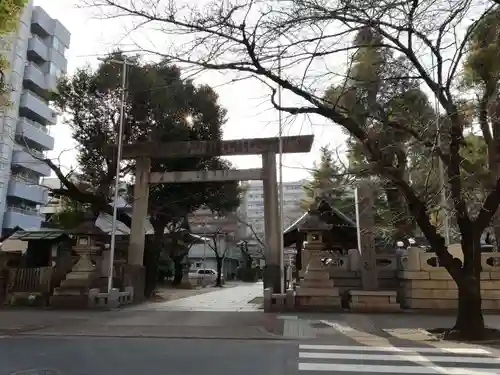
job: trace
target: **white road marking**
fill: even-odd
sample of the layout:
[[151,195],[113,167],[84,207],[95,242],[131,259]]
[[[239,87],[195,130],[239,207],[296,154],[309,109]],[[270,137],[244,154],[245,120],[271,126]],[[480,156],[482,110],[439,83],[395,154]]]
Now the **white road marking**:
[[351,332],[356,330],[347,325],[343,325],[335,322],[331,322],[326,320],[320,320],[320,322],[333,328],[340,332]]
[[385,352],[402,353],[407,352],[430,353],[443,353],[443,352],[455,354],[492,354],[488,351],[480,348],[455,348],[423,347],[389,347],[367,346],[349,346],[327,345],[299,345],[300,350],[346,351],[375,352]]
[[[495,357],[487,350],[475,347],[460,347],[450,348],[428,347],[352,346],[303,344],[299,346],[298,370],[310,372],[328,372],[333,375],[351,373],[360,375],[371,374],[385,374],[389,373],[426,375],[430,374],[443,375],[500,375],[500,358]],[[401,364],[388,364],[392,362]]]
[[[359,354],[344,353],[312,352],[299,352],[299,358],[320,359],[339,359],[350,360],[373,361],[413,361],[417,362],[420,361],[421,356],[417,354],[410,354],[389,356],[386,354],[363,354],[361,358]],[[427,358],[433,362],[465,363],[494,364],[500,365],[500,359],[491,357],[466,357],[444,356],[432,356],[432,357]]]
[[340,364],[338,363],[299,363],[298,367],[299,371],[328,371],[336,373],[351,372],[359,372],[360,374],[375,373],[387,373],[412,374],[425,375],[429,374],[450,375],[500,375],[499,371],[494,369],[474,368],[459,368],[455,367],[451,368],[445,368],[445,373],[440,366],[430,366],[426,367],[418,366],[408,366],[372,365]]

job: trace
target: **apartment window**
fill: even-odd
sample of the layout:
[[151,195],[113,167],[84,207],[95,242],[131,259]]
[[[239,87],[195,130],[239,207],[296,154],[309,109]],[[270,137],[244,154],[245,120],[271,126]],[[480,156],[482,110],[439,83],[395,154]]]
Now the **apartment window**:
[[50,63],[50,67],[49,71],[50,75],[55,76],[58,80],[62,75],[62,70],[53,63]]
[[53,37],[52,47],[56,50],[63,55],[65,54],[66,47],[65,49],[65,47],[57,37]]

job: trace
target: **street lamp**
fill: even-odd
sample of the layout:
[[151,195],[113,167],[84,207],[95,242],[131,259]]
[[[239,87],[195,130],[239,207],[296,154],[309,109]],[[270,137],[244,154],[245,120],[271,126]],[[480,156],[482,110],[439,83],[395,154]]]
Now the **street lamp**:
[[127,59],[125,56],[123,60],[105,59],[100,58],[99,61],[108,62],[122,65],[122,75],[121,90],[119,123],[117,153],[115,180],[114,196],[113,201],[113,209],[109,261],[108,280],[108,293],[110,293],[113,287],[113,276],[116,241],[117,219],[117,202],[119,193],[120,181],[119,183],[120,175],[120,166],[122,159],[123,138],[124,128],[125,100],[127,73]]

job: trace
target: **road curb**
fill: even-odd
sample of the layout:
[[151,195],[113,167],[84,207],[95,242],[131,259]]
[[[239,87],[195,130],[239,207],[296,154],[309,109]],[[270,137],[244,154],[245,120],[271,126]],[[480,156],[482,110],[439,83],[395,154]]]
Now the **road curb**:
[[250,340],[251,341],[290,341],[290,339],[268,333],[262,337],[246,337],[224,336],[219,336],[215,335],[211,336],[203,336],[169,335],[160,336],[150,335],[110,335],[95,333],[81,333],[83,334],[75,333],[63,334],[53,333],[55,334],[47,333],[40,333],[36,334],[30,333],[18,334],[6,337],[13,338],[45,338],[49,337],[54,338],[82,338],[86,337],[97,338],[110,338],[119,339],[123,338],[128,339],[180,339],[193,340],[191,339],[200,340],[221,340],[244,341]]

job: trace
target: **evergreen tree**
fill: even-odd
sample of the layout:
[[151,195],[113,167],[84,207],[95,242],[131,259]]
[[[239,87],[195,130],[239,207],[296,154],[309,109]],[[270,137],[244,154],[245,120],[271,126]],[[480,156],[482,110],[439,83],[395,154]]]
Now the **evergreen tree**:
[[[15,31],[19,22],[19,18],[28,0],[0,0],[0,43],[5,43],[7,42],[5,37],[10,33]],[[4,71],[8,68],[8,62],[5,56],[0,55],[0,107],[4,102],[3,97],[6,93],[6,87]]]
[[[46,160],[61,180],[63,188],[58,190],[59,195],[88,206],[96,215],[100,212],[109,210],[116,170],[116,155],[109,152],[109,145],[117,143],[120,108],[121,67],[111,61],[124,59],[120,51],[112,54],[94,70],[90,68],[79,68],[72,77],[65,77],[60,81],[58,93],[54,97],[55,105],[67,115],[65,119],[77,144],[80,186],[75,185],[50,161]],[[128,57],[127,92],[124,124],[126,143],[140,142],[152,139],[168,144],[173,142],[222,139],[222,127],[226,120],[226,110],[221,106],[217,95],[211,87],[205,85],[197,86],[192,81],[182,79],[180,69],[164,60],[152,63],[144,63],[138,58]],[[187,224],[187,216],[200,207],[207,206],[218,212],[232,212],[239,204],[239,191],[237,181],[221,182],[155,184],[149,188],[149,218],[154,229],[153,244],[145,248],[146,287],[145,294],[149,295],[154,289],[157,277],[160,254],[163,249],[170,253],[178,271],[187,251],[182,245]],[[188,157],[167,159],[152,159],[151,172],[227,169],[232,165],[219,157]],[[122,177],[127,175],[134,169],[134,161],[127,160],[120,163]],[[123,212],[119,213],[119,220],[129,227],[131,218]],[[176,272],[176,282],[181,282],[182,272]],[[188,115],[193,118],[189,124],[185,119]],[[165,232],[169,233],[170,238],[165,239]]]
[[[401,59],[394,57],[392,51],[384,45],[382,37],[371,28],[366,27],[359,30],[353,41],[353,47],[357,49],[352,59],[352,64],[346,75],[346,80],[342,85],[333,86],[326,92],[325,97],[331,104],[336,106],[344,113],[352,117],[377,143],[387,163],[401,170],[404,175],[409,176],[414,165],[408,162],[416,154],[424,162],[429,162],[429,152],[425,152],[422,147],[416,147],[408,142],[408,134],[386,125],[387,118],[381,118],[380,113],[388,113],[393,121],[399,120],[418,127],[423,120],[427,128],[432,121],[433,112],[424,93],[420,90],[418,82],[407,78],[408,69]],[[379,167],[367,159],[364,144],[349,134],[347,145],[350,173],[362,177],[369,177],[378,182],[385,195],[384,199],[379,198],[379,211],[376,215],[380,218],[384,218],[384,236],[389,236],[395,241],[407,238],[413,234],[414,224],[402,194],[390,180],[379,177]],[[428,201],[431,197],[435,199],[436,194],[429,194],[429,190],[422,189],[425,195],[424,200]],[[407,154],[403,153],[400,149],[407,149]],[[388,79],[391,77],[402,77],[398,79]],[[434,183],[438,179],[431,179]]]
[[315,202],[315,198],[320,191],[331,206],[336,208],[350,218],[354,219],[355,215],[355,209],[354,200],[345,169],[341,164],[338,159],[334,157],[333,152],[326,147],[320,148],[320,159],[318,163],[315,163],[313,170],[311,172],[311,180],[307,182],[304,186],[306,197],[301,203],[302,208],[306,210],[310,209]]

